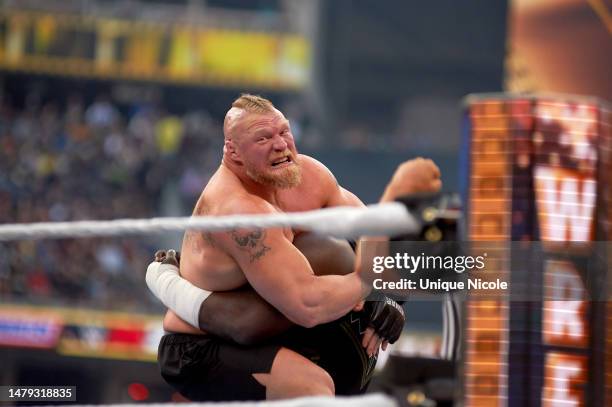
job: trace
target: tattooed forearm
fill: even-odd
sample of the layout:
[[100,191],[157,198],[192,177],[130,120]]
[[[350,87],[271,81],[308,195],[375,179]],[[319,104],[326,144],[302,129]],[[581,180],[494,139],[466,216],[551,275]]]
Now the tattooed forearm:
[[258,229],[254,230],[233,230],[230,232],[233,240],[242,250],[247,251],[250,257],[250,262],[252,263],[265,255],[271,248],[265,245],[264,242],[266,234],[266,231],[262,229]]

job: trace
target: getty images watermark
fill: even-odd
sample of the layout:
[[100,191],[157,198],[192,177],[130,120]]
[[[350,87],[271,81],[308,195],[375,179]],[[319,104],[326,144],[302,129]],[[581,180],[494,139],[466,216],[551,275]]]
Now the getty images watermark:
[[576,300],[584,299],[606,301],[611,297],[606,282],[609,266],[612,262],[612,246],[610,242],[596,242],[580,243],[566,242],[554,244],[541,242],[429,242],[398,241],[394,242],[366,242],[361,246],[362,254],[361,268],[363,276],[376,292],[392,293],[396,297],[431,299],[431,294],[462,293],[468,298],[504,299],[514,301],[568,300],[569,293]]
[[[485,270],[487,256],[486,252],[478,256],[460,255],[448,256],[419,254],[415,256],[405,253],[396,253],[392,256],[374,256],[372,260],[372,273],[380,274],[390,270],[396,271],[400,275],[404,273],[416,274],[431,271],[439,271],[460,273]],[[508,290],[508,282],[499,278],[491,281],[478,277],[469,277],[464,281],[440,278],[432,278],[428,276],[421,276],[415,280],[407,278],[400,278],[394,281],[386,281],[382,278],[375,278],[372,284],[374,289],[381,290],[441,290],[447,292],[466,289],[489,290]]]

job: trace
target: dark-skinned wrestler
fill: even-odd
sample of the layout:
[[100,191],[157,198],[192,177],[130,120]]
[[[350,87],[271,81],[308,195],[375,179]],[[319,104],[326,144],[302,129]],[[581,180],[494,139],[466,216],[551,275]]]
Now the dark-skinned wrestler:
[[[334,382],[336,394],[341,395],[359,394],[365,391],[376,362],[377,347],[381,344],[378,338],[393,343],[399,337],[404,325],[403,312],[400,307],[378,301],[367,302],[364,311],[351,313],[337,321],[308,329],[296,326],[266,302],[250,287],[246,286],[241,289],[229,292],[215,292],[202,302],[198,315],[200,329],[241,345],[254,347],[265,342],[280,343],[312,360],[329,373]],[[346,241],[304,232],[294,238],[294,244],[308,260],[316,275],[345,274],[352,272],[355,256],[351,245]],[[177,263],[171,250],[167,259],[164,252],[158,252],[156,260],[172,264]],[[182,378],[173,379],[173,374],[164,373],[165,379],[179,388]],[[191,394],[192,398],[200,399],[204,396]]]

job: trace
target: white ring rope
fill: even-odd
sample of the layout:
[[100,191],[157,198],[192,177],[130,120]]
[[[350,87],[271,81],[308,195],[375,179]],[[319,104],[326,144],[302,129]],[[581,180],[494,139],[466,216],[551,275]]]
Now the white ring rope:
[[418,232],[421,225],[409,212],[403,204],[396,202],[387,203],[371,205],[365,208],[349,207],[337,207],[311,211],[260,215],[246,215],[190,217],[175,217],[140,219],[120,219],[105,221],[52,222],[21,224],[8,224],[0,225],[0,241],[31,239],[133,235],[161,233],[173,231],[183,231],[187,229],[217,231],[241,228],[260,228],[291,227],[315,232],[339,238],[355,238],[366,235],[393,235]]

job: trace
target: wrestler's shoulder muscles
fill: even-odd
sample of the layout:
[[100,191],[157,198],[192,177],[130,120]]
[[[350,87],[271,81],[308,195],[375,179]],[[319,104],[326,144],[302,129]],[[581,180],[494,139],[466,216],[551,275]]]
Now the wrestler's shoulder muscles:
[[264,214],[277,212],[277,209],[271,204],[261,197],[252,194],[244,193],[239,193],[225,198],[217,207],[215,215],[228,215],[251,214]]
[[341,186],[332,172],[322,163],[311,157],[303,155],[304,160],[300,161],[311,168],[307,173],[314,177],[317,186],[316,190],[322,198],[322,207],[337,206],[355,206],[360,207],[364,206],[363,202],[354,194]]
[[327,169],[325,165],[315,158],[305,154],[299,154],[298,157],[302,164],[307,166],[316,168]]
[[313,176],[317,177],[319,182],[332,182],[337,185],[337,181],[335,177],[331,171],[322,163],[316,159],[312,157],[302,154],[299,155],[301,163]]
[[210,204],[204,197],[205,196],[201,196],[198,200],[194,208],[192,215],[203,216],[212,214],[212,208]]

